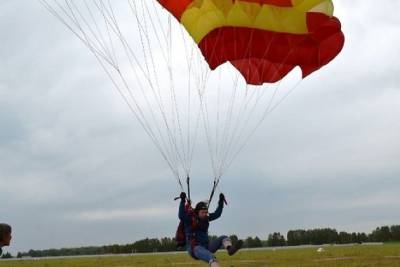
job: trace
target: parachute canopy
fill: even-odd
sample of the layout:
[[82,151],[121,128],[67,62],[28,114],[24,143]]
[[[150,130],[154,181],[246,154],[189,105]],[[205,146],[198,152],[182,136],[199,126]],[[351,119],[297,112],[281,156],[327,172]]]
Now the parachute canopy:
[[[121,1],[101,0],[38,0],[43,6],[77,36],[95,57],[128,108],[143,128],[167,164],[177,181],[181,191],[185,191],[183,182],[186,177],[187,191],[190,197],[190,177],[193,173],[192,165],[199,165],[195,172],[205,177],[212,175],[212,190],[209,198],[210,202],[221,178],[230,167],[263,122],[296,88],[302,80],[295,72],[288,73],[297,66],[301,67],[304,77],[331,61],[342,49],[344,41],[340,23],[333,15],[333,5],[331,0],[134,0]],[[195,158],[210,158],[212,174],[208,174],[203,165],[204,161]],[[163,6],[170,12],[160,12]]]
[[226,62],[230,62],[243,76],[248,84],[259,85],[266,83],[273,83],[282,79],[296,66],[300,67],[304,78],[328,63],[336,57],[342,49],[344,44],[344,38],[339,20],[333,16],[333,5],[332,0],[179,0],[158,0],[167,10],[175,16],[186,29],[198,45],[211,69],[215,69]]

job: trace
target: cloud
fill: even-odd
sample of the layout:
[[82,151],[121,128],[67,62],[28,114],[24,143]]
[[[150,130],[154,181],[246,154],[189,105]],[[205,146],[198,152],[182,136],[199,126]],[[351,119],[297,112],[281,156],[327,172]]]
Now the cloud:
[[389,209],[397,207],[400,203],[400,197],[398,196],[398,192],[379,192],[370,195],[352,198],[342,199],[331,199],[328,201],[320,201],[316,200],[311,206],[311,208],[319,209],[351,210],[363,209],[380,208],[384,208]]
[[90,221],[94,222],[99,221],[105,221],[109,220],[118,221],[118,220],[131,221],[155,220],[158,218],[162,218],[171,214],[176,213],[176,209],[166,208],[158,206],[153,207],[130,209],[120,209],[104,210],[100,210],[84,211],[79,213],[71,217],[77,220],[86,221]]

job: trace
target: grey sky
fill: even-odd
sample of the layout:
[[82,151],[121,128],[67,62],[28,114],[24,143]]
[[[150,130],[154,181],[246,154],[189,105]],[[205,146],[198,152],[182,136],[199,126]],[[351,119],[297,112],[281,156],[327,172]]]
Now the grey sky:
[[[134,120],[93,57],[77,39],[35,1],[21,0],[2,0],[0,4],[0,201],[0,220],[12,224],[14,228],[14,242],[9,251],[13,252],[44,248],[132,242],[145,237],[173,236],[176,224],[176,204],[172,200],[179,192],[168,168],[138,123]],[[342,54],[327,67],[304,80],[296,91],[265,122],[223,178],[221,187],[230,202],[221,220],[211,226],[212,234],[236,233],[242,237],[257,235],[264,239],[268,233],[296,228],[333,227],[349,231],[370,231],[378,225],[399,223],[400,187],[400,51],[400,19],[397,12],[400,8],[399,1],[358,1],[336,0],[336,16],[341,19],[346,37],[346,44]],[[211,179],[202,176],[209,173],[209,159],[201,156],[196,162],[193,180],[196,199],[204,198],[204,192],[208,192]]]

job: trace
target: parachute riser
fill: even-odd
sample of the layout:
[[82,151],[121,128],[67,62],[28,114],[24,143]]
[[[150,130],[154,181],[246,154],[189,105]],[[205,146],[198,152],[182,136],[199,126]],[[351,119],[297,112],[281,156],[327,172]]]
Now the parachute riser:
[[190,187],[190,176],[188,175],[186,180],[187,186],[188,195],[187,199],[190,204],[191,202]]

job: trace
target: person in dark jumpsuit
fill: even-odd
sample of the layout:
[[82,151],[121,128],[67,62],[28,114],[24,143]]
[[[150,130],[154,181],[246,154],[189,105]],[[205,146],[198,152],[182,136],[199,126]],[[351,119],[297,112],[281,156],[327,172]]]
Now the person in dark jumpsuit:
[[184,224],[185,233],[186,237],[187,251],[193,258],[201,260],[208,263],[212,267],[220,267],[214,254],[217,250],[224,246],[230,256],[234,255],[243,245],[243,241],[240,239],[234,247],[228,236],[223,235],[215,240],[210,241],[208,234],[209,223],[219,218],[222,214],[226,197],[221,193],[219,197],[218,208],[212,213],[208,214],[208,204],[205,202],[201,202],[197,203],[193,212],[189,212],[185,207],[186,199],[186,195],[183,191],[180,196],[181,200],[179,208],[179,218]]

